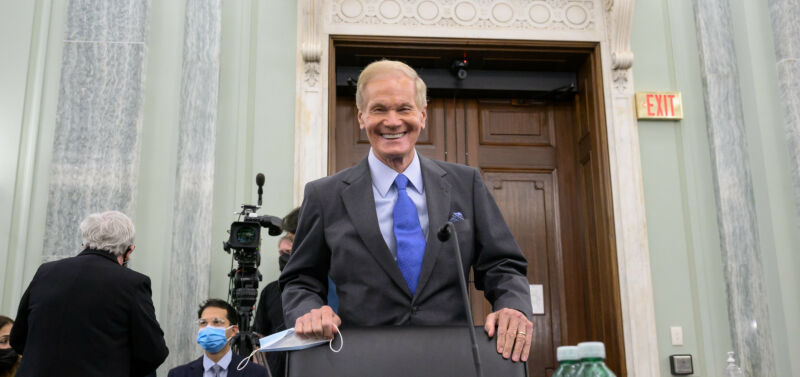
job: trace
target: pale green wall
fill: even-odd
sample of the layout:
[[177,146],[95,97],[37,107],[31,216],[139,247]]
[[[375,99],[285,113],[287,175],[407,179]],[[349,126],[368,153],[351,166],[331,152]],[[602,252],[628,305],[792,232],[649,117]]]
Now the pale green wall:
[[[231,215],[243,203],[255,204],[257,196],[255,175],[260,172],[266,176],[261,213],[282,217],[293,208],[294,120],[295,82],[296,26],[297,11],[296,3],[291,1],[251,1],[247,2],[223,2],[223,25],[218,140],[218,151],[215,182],[215,212],[210,295],[217,297],[226,297],[228,290],[227,274],[230,269],[231,258],[221,248],[222,241],[227,239],[226,231],[235,218]],[[277,250],[278,237],[270,237],[264,232],[262,242],[262,263],[260,269],[264,277],[260,288],[278,277]]]
[[[683,121],[639,121],[639,130],[660,359],[662,376],[670,375],[667,361],[670,354],[689,353],[694,356],[696,376],[721,376],[726,353],[731,347],[723,271],[716,221],[716,211],[705,117],[694,13],[691,1],[641,0],[636,2],[632,38],[632,49],[635,55],[634,84],[636,91],[681,91],[683,96],[684,116]],[[796,275],[798,242],[794,233],[797,226],[792,199],[786,147],[784,143],[774,66],[775,62],[766,2],[732,1],[734,36],[737,52],[751,171],[753,176],[763,264],[766,279],[776,365],[778,375],[800,375],[796,365],[792,367],[789,355],[798,353],[800,349],[786,334],[798,333],[798,284]],[[685,346],[671,346],[669,326],[683,326]]]
[[[0,284],[7,286],[14,284],[15,257],[6,247],[12,239],[12,215],[18,165],[18,156],[20,152],[23,132],[24,104],[24,95],[27,84],[27,72],[31,49],[32,30],[31,26],[35,15],[35,2],[26,2],[18,5],[10,1],[2,1],[0,5],[0,47],[4,53],[0,73],[0,136],[0,198],[0,246],[0,272],[4,276]],[[0,314],[10,314],[10,298],[3,289],[0,293]]]
[[[652,277],[654,291],[660,368],[662,376],[669,376],[668,355],[691,353],[694,357],[695,374],[699,376],[720,376],[719,364],[724,353],[730,346],[721,259],[716,222],[700,75],[691,4],[665,1],[640,1],[636,3],[632,36],[632,49],[635,55],[634,84],[636,91],[682,91],[685,117],[683,121],[639,121],[639,129]],[[683,326],[684,346],[672,346],[670,340],[670,326]]]
[[[283,217],[292,207],[294,131],[296,25],[297,11],[295,2],[266,2],[254,0],[223,1],[221,64],[215,175],[212,257],[210,271],[197,271],[211,276],[208,296],[226,298],[231,257],[222,251],[221,242],[228,237],[226,231],[235,217],[231,214],[243,203],[256,203],[254,176],[259,172],[265,173],[264,205],[260,213]],[[43,240],[46,236],[45,219],[66,10],[67,1],[38,0],[27,2],[0,1],[0,50],[9,52],[0,65],[0,119],[2,135],[0,139],[0,267],[0,313],[14,316],[20,296],[41,262]],[[171,279],[170,264],[176,173],[176,160],[185,1],[152,1],[151,5],[145,73],[145,100],[143,106],[140,172],[136,207],[137,247],[130,267],[151,276],[154,302],[159,318],[165,318],[169,285],[182,283]],[[264,275],[262,287],[278,276],[276,237],[264,236],[261,271]],[[193,306],[187,308],[187,321],[197,314]]]
[[2,32],[0,51],[9,51],[0,64],[2,103],[2,138],[4,142],[2,149],[2,180],[0,202],[0,248],[0,263],[3,267],[0,312],[15,316],[19,300],[27,284],[40,264],[44,239],[47,235],[45,228],[46,210],[49,186],[50,166],[61,63],[61,45],[63,40],[67,2],[39,0],[21,3],[8,1],[0,3],[0,27]]
[[[266,175],[263,207],[258,213],[283,217],[292,207],[294,131],[294,77],[296,5],[292,2],[267,2],[253,1],[223,1],[221,53],[214,193],[210,271],[197,271],[210,275],[209,297],[227,298],[231,257],[221,249],[231,222],[237,220],[233,214],[243,203],[256,204],[255,176],[259,171]],[[164,301],[170,284],[181,284],[170,279],[170,256],[176,163],[177,133],[182,56],[184,2],[153,2],[150,19],[139,192],[137,203],[137,251],[140,257],[132,266],[152,276],[154,288],[154,301],[161,316],[170,303]],[[264,233],[261,271],[264,277],[261,287],[277,277],[277,239]],[[196,315],[193,305],[187,309],[187,320]]]

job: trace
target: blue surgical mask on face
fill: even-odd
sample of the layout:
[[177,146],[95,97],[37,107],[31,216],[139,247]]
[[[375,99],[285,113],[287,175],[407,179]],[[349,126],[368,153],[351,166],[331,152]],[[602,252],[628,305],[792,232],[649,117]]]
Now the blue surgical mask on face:
[[225,333],[228,328],[229,330],[232,326],[225,328],[208,326],[198,330],[197,343],[205,350],[213,354],[218,352],[227,344],[228,340]]

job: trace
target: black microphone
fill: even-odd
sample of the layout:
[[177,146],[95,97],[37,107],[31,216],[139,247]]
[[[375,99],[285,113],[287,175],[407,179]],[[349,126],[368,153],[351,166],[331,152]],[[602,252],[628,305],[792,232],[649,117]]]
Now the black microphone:
[[258,187],[258,206],[260,207],[262,204],[263,184],[264,186],[265,181],[265,177],[262,173],[258,173],[256,177],[256,183]]
[[457,233],[452,222],[447,221],[437,234],[437,238],[443,243],[447,242],[451,236],[454,238],[455,250],[458,274],[464,308],[468,322],[468,327],[470,335],[476,376],[482,377],[481,364],[479,356],[478,348],[471,309],[467,289],[467,285],[463,270],[463,266],[458,239]]

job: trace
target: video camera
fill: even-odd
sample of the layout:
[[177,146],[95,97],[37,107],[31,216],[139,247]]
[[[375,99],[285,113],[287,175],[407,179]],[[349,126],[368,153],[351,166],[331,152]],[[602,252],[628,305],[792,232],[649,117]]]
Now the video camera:
[[258,285],[262,278],[258,269],[261,258],[260,254],[261,228],[267,228],[269,236],[277,236],[282,233],[281,222],[280,218],[268,215],[258,216],[257,211],[262,203],[264,175],[260,173],[256,176],[256,183],[258,187],[258,205],[243,204],[241,212],[236,212],[239,216],[239,221],[232,222],[229,232],[229,239],[223,243],[223,249],[232,256],[238,265],[229,272],[229,301],[236,310],[239,320],[239,333],[230,341],[235,351],[241,355],[248,355],[258,344],[258,336],[251,331],[251,321],[255,304],[258,297]]

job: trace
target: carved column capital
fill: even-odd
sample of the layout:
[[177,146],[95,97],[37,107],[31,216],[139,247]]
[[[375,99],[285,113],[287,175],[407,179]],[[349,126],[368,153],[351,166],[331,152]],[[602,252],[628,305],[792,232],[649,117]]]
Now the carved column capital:
[[315,62],[319,62],[322,54],[322,49],[318,32],[317,0],[306,0],[302,3],[303,9],[303,24],[300,48],[304,63]]
[[633,10],[634,0],[605,0],[606,12],[606,22],[608,35],[608,39],[611,53],[611,63],[613,72],[615,88],[618,92],[625,93],[630,90],[630,78],[631,74],[630,69],[633,64],[634,56],[630,49],[630,40],[632,25]]

